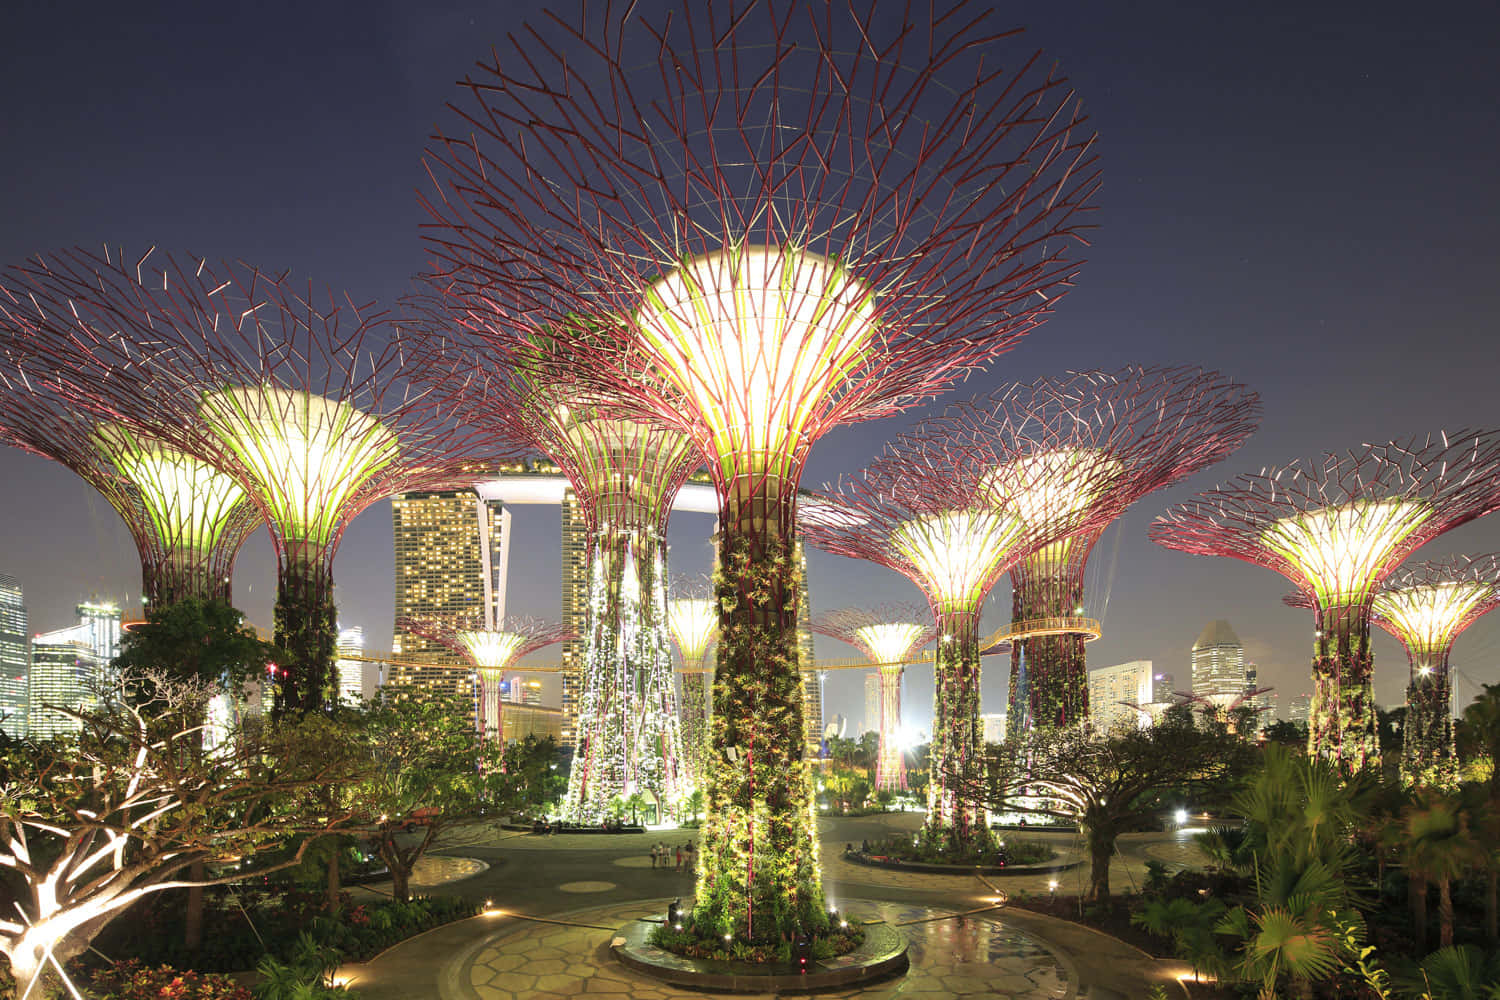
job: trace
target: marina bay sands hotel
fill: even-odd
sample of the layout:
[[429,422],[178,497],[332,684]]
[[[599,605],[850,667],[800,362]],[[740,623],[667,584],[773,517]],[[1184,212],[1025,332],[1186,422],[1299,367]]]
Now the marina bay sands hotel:
[[[493,476],[468,490],[402,493],[392,499],[396,621],[388,683],[438,687],[467,694],[474,692],[471,676],[445,647],[400,629],[403,616],[463,616],[478,613],[490,627],[505,617],[511,518],[508,508],[517,505],[554,505],[560,509],[561,594],[560,619],[581,637],[587,602],[589,538],[583,511],[560,468],[543,460],[498,468]],[[799,630],[807,741],[815,752],[823,734],[822,683],[815,670],[805,558],[799,548],[803,593]],[[584,652],[581,638],[562,644],[561,742],[570,747],[575,737]],[[673,512],[717,514],[716,494],[706,475],[694,474],[676,496]]]

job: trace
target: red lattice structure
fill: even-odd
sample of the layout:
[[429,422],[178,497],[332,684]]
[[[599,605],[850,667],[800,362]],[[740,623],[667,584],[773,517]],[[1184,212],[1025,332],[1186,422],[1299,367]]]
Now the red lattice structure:
[[465,616],[407,616],[396,621],[399,630],[437,642],[450,650],[472,668],[477,677],[476,726],[482,738],[503,740],[503,703],[501,689],[505,671],[521,658],[538,649],[573,638],[574,632],[565,625],[527,617],[511,617],[489,628],[479,615]]
[[[713,770],[696,899],[700,919],[757,938],[826,924],[803,747],[792,557],[796,490],[808,450],[830,427],[882,416],[931,397],[1035,328],[1074,281],[1083,210],[1099,185],[1091,141],[1067,83],[983,10],[960,1],[939,17],[892,4],[842,0],[821,6],[713,1],[656,20],[623,3],[526,27],[464,81],[457,128],[431,142],[428,244],[436,292],[455,301],[467,334],[512,345],[540,336],[572,341],[579,378],[597,383],[626,409],[683,431],[708,463],[720,496],[722,629],[715,690]],[[623,334],[612,344],[582,333],[605,317]]]
[[708,696],[713,667],[707,660],[708,649],[718,641],[718,614],[711,581],[705,578],[687,577],[674,582],[668,605],[668,626],[674,642],[683,660],[681,707],[682,742],[697,783],[705,779],[711,747],[709,741],[710,701]]
[[[1105,528],[1142,497],[1223,459],[1256,431],[1260,410],[1259,395],[1217,372],[1194,367],[1128,367],[1115,371],[1084,371],[1004,387],[991,394],[955,404],[913,428],[913,437],[941,440],[943,449],[962,448],[974,465],[989,470],[996,502],[1016,508],[1027,522],[1060,538],[1024,558],[1012,570],[1014,636],[1007,717],[1017,733],[1032,728],[1055,728],[1085,722],[1089,715],[1085,641],[1097,637],[1083,603],[1088,555]],[[1069,474],[1037,480],[1052,492],[1041,494],[1028,484],[1031,467],[1050,464]],[[1027,635],[1021,623],[1035,623],[1036,633]]]
[[1411,553],[1434,537],[1500,506],[1500,433],[1467,431],[1357,448],[1240,477],[1170,509],[1153,523],[1149,536],[1161,545],[1195,554],[1229,556],[1266,567],[1286,576],[1313,606],[1315,619],[1314,692],[1309,717],[1309,749],[1352,771],[1378,760],[1377,720],[1371,685],[1373,666],[1369,637],[1372,604],[1378,587]]
[[818,614],[811,622],[814,630],[854,645],[877,667],[879,686],[879,747],[876,761],[874,786],[876,790],[904,791],[908,788],[901,743],[901,684],[905,663],[937,636],[930,610],[913,604],[884,604],[869,609],[845,608]]
[[[623,416],[606,395],[579,383],[569,341],[542,336],[520,345],[479,337],[450,339],[445,331],[461,327],[473,314],[450,315],[449,309],[461,310],[462,300],[428,296],[410,301],[426,332],[420,369],[457,415],[504,446],[528,439],[564,472],[579,502],[589,537],[582,669],[566,671],[562,681],[577,703],[576,750],[562,809],[565,820],[591,826],[608,817],[614,800],[647,791],[665,808],[673,808],[688,793],[688,766],[684,757],[667,622],[667,525],[677,493],[699,459],[686,435],[671,427]],[[609,342],[618,335],[611,326],[572,319],[565,325],[581,328],[576,336]]]
[[203,462],[127,426],[98,417],[58,392],[54,371],[73,366],[67,351],[48,355],[46,345],[20,336],[26,329],[9,321],[19,307],[13,290],[0,286],[0,353],[4,360],[0,373],[0,442],[64,465],[93,487],[123,519],[141,559],[143,600],[156,607],[188,598],[231,600],[233,562],[246,539],[261,523],[257,510],[235,480]]
[[150,250],[134,256],[106,249],[98,253],[77,249],[39,256],[5,272],[11,292],[7,328],[47,359],[45,376],[61,398],[234,478],[268,526],[279,557],[274,638],[283,651],[276,711],[321,709],[333,702],[335,634],[332,562],[344,529],[367,506],[401,491],[458,487],[483,478],[482,467],[520,454],[498,454],[495,443],[454,424],[441,399],[412,382],[412,339],[381,311],[314,291],[311,285],[240,263],[217,263]]
[[[1457,555],[1401,567],[1386,580],[1372,598],[1371,621],[1401,642],[1408,655],[1409,667],[1401,769],[1404,781],[1411,785],[1456,788],[1460,776],[1454,733],[1450,655],[1455,641],[1471,624],[1500,605],[1500,553],[1479,556]],[[1307,596],[1298,591],[1283,599],[1288,605],[1301,608],[1313,607]]]
[[[966,852],[987,835],[982,808],[960,794],[966,775],[971,775],[981,756],[979,620],[982,604],[995,582],[1029,554],[1088,524],[1057,528],[1055,519],[1023,517],[1021,507],[998,504],[990,475],[994,466],[974,462],[963,443],[936,424],[927,424],[921,434],[902,435],[859,477],[844,482],[838,492],[817,495],[817,505],[808,505],[801,525],[804,541],[827,551],[884,565],[908,577],[928,599],[937,627],[934,723],[929,757],[928,826],[932,836],[943,836],[955,850]],[[1040,495],[1061,495],[1075,470],[1060,464],[1013,465],[1015,488]]]

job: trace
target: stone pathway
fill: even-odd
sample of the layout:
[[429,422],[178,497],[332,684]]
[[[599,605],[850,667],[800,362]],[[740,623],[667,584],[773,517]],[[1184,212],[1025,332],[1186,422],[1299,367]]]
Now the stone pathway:
[[[1035,938],[1014,928],[999,914],[958,917],[939,909],[873,902],[853,904],[850,914],[900,924],[910,943],[911,970],[903,977],[844,991],[819,992],[818,996],[880,1000],[900,996],[983,996],[1014,1000],[1063,1000],[1076,992],[1076,976],[1068,961]],[[506,918],[509,925],[444,972],[442,1000],[560,1000],[577,995],[611,1000],[653,1000],[713,996],[669,986],[625,969],[613,960],[606,949],[613,932],[594,927],[617,927],[660,908],[635,903],[571,913],[568,918],[587,927]]]
[[[489,866],[487,862],[474,858],[429,854],[419,859],[414,867],[410,883],[411,890],[415,893],[425,892],[439,886],[473,877],[487,870]],[[387,880],[350,887],[350,892],[355,895],[362,893],[387,898],[392,895],[392,883]]]

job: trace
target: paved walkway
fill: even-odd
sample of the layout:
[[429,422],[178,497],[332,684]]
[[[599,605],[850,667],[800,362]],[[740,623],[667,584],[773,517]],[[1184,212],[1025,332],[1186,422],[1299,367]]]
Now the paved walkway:
[[[649,845],[664,841],[674,846],[696,836],[681,830],[647,834],[542,836],[503,833],[487,844],[459,849],[488,867],[434,860],[428,875],[449,876],[448,890],[481,902],[492,898],[498,910],[414,937],[363,965],[347,965],[340,973],[368,1000],[513,1000],[583,995],[618,1000],[664,1000],[701,995],[667,986],[617,966],[606,948],[615,928],[635,917],[664,909],[667,900],[691,897],[692,873],[650,868]],[[1139,1000],[1155,984],[1166,984],[1172,997],[1186,996],[1177,979],[1180,963],[1158,961],[1120,941],[1071,923],[1017,909],[994,908],[960,917],[957,912],[994,906],[996,891],[1045,893],[1055,877],[1060,891],[1073,892],[1087,880],[1086,868],[1050,875],[991,878],[885,871],[842,861],[843,846],[921,821],[911,815],[824,824],[825,887],[830,901],[894,923],[928,917],[905,928],[912,941],[912,970],[904,977],[832,997],[977,996],[1065,1000]],[[1124,837],[1110,877],[1118,892],[1141,883],[1148,857],[1178,867],[1201,862],[1189,838],[1168,833]],[[1027,834],[1026,838],[1055,841],[1058,847],[1082,848],[1074,834]]]

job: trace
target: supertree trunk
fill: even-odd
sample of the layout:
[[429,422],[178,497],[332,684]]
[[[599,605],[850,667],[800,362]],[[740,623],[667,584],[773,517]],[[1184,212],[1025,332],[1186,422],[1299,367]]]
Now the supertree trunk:
[[664,805],[681,796],[682,752],[672,681],[672,659],[667,637],[665,606],[664,539],[644,533],[611,530],[595,536],[585,637],[585,668],[579,718],[579,740],[564,806],[564,816],[578,823],[596,823],[608,813],[611,800],[638,791],[653,793]]
[[1407,691],[1401,771],[1404,784],[1452,789],[1458,785],[1458,766],[1454,738],[1451,673],[1446,655],[1433,654],[1412,658],[1412,673]]
[[1321,755],[1349,773],[1379,763],[1379,751],[1376,708],[1372,690],[1373,656],[1371,647],[1368,603],[1317,609],[1313,668],[1314,691],[1309,713],[1308,753]]
[[876,765],[875,790],[905,791],[908,787],[900,743],[901,711],[901,684],[903,668],[899,666],[882,666],[879,671],[880,697],[880,743]]
[[982,743],[979,715],[980,698],[979,613],[977,609],[942,610],[937,613],[938,637],[935,670],[935,714],[930,752],[928,836],[943,837],[955,852],[966,853],[987,839],[983,808],[965,800],[957,792],[964,777],[977,762]]
[[501,686],[503,679],[503,671],[482,668],[477,671],[478,677],[476,692],[478,703],[476,715],[480,738],[486,740],[504,740],[503,719],[503,700],[501,696]]
[[289,545],[280,569],[277,601],[274,610],[274,640],[283,653],[284,662],[278,664],[274,715],[322,710],[335,696],[336,677],[334,665],[337,637],[332,570],[322,552],[307,553]]
[[793,544],[794,500],[790,490],[768,489],[747,475],[732,480],[722,497],[720,550],[714,588],[722,610],[713,693],[713,743],[708,785],[708,813],[703,828],[694,924],[752,938],[770,939],[802,929],[817,930],[826,925],[818,859],[812,784],[804,754],[802,690],[797,637],[798,573]]
[[143,593],[152,607],[165,607],[185,599],[219,600],[231,604],[232,586],[230,576],[233,565],[221,565],[216,561],[201,561],[176,552],[151,561],[142,560]]
[[701,784],[706,780],[710,748],[709,675],[702,671],[703,659],[686,664],[691,672],[683,674],[682,730],[681,735],[686,757],[691,766],[694,780]]
[[[1077,634],[1041,635],[1016,640],[1012,647],[1011,690],[1008,719],[1027,719],[1032,729],[1057,729],[1087,721],[1089,711],[1085,636]],[[1075,617],[1083,599],[1083,559],[1091,543],[1071,539],[1050,545],[1026,559],[1013,572],[1013,622]],[[1023,657],[1026,671],[1024,692],[1018,691]],[[1023,692],[1027,704],[1018,704]]]

